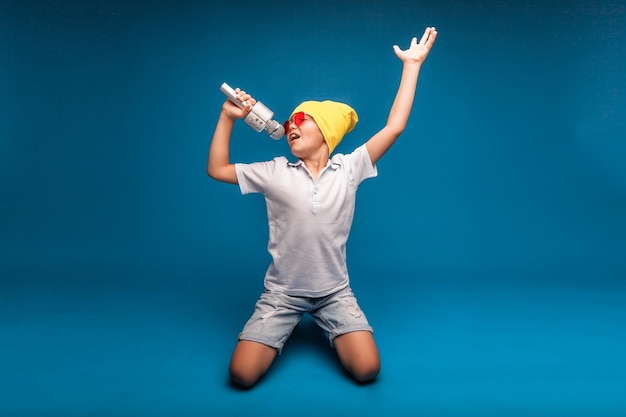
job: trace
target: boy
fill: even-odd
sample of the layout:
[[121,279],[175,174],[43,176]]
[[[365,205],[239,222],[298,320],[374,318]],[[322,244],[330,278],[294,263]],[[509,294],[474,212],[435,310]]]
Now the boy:
[[306,101],[296,107],[285,127],[289,148],[298,161],[290,164],[285,157],[277,157],[271,161],[248,164],[232,164],[229,157],[229,142],[235,120],[245,117],[257,100],[236,88],[237,98],[247,106],[242,110],[228,100],[224,102],[209,150],[207,173],[213,179],[239,185],[242,193],[261,192],[265,197],[270,232],[268,250],[272,256],[272,262],[265,275],[265,290],[256,304],[253,315],[245,325],[232,356],[229,371],[232,382],[243,387],[252,387],[268,369],[304,313],[310,313],[318,325],[328,334],[342,364],[357,382],[364,383],[374,380],[380,369],[380,357],[369,324],[349,286],[345,249],[352,221],[357,187],[364,180],[377,175],[376,163],[391,146],[405,129],[413,103],[419,71],[437,36],[436,28],[426,28],[419,44],[415,37],[406,51],[394,45],[394,52],[403,63],[401,81],[385,127],[350,154],[329,156],[343,137],[353,129],[358,119],[354,110],[346,104],[329,101]]

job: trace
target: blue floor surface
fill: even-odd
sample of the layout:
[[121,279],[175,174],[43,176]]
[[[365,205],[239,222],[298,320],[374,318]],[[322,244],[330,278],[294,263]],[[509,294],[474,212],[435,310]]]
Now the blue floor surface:
[[[384,368],[376,383],[359,387],[344,373],[328,341],[309,317],[301,322],[266,377],[252,390],[242,391],[229,386],[226,369],[239,330],[250,313],[259,288],[233,276],[231,281],[202,276],[202,271],[159,272],[139,269],[123,271],[113,268],[92,268],[84,266],[61,270],[27,271],[32,279],[21,285],[15,282],[0,300],[0,416],[312,416],[316,415],[403,416],[626,416],[626,288],[616,280],[604,280],[603,286],[566,285],[564,278],[574,273],[483,271],[479,274],[423,271],[422,276],[391,280],[387,289],[376,288],[373,278],[352,284],[375,330]],[[599,271],[579,271],[578,282],[592,282],[579,278]],[[57,280],[42,279],[51,272]],[[143,274],[154,279],[137,280]]]

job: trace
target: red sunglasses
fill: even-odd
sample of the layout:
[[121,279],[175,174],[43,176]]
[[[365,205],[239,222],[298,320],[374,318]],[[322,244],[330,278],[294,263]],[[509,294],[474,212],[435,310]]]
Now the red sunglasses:
[[283,126],[285,131],[285,134],[288,134],[290,128],[290,124],[292,123],[297,127],[298,127],[304,122],[306,114],[303,112],[297,112],[292,115],[291,119],[285,122],[284,122]]

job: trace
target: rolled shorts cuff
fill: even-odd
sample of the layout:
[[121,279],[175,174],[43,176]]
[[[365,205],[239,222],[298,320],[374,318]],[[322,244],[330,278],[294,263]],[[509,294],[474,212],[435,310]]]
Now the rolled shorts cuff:
[[270,338],[265,335],[256,333],[248,332],[243,332],[239,334],[238,339],[240,341],[244,340],[249,341],[260,343],[277,350],[280,355],[285,344]]
[[361,323],[357,323],[353,324],[344,326],[334,329],[328,334],[331,345],[334,346],[334,339],[339,336],[358,331],[367,331],[373,334],[374,333],[373,329],[370,325]]

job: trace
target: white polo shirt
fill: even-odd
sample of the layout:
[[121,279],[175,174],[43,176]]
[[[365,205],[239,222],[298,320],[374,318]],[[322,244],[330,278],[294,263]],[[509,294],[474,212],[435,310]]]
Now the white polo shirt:
[[346,260],[346,245],[353,219],[357,189],[362,180],[377,176],[377,169],[372,164],[366,148],[364,144],[350,154],[334,154],[315,181],[301,160],[291,164],[283,155],[270,161],[235,165],[238,181],[242,194],[261,193],[265,196],[269,226],[269,237],[268,250],[273,258],[265,277],[265,288],[271,291],[279,291],[293,296],[322,297],[347,287],[349,282]]

